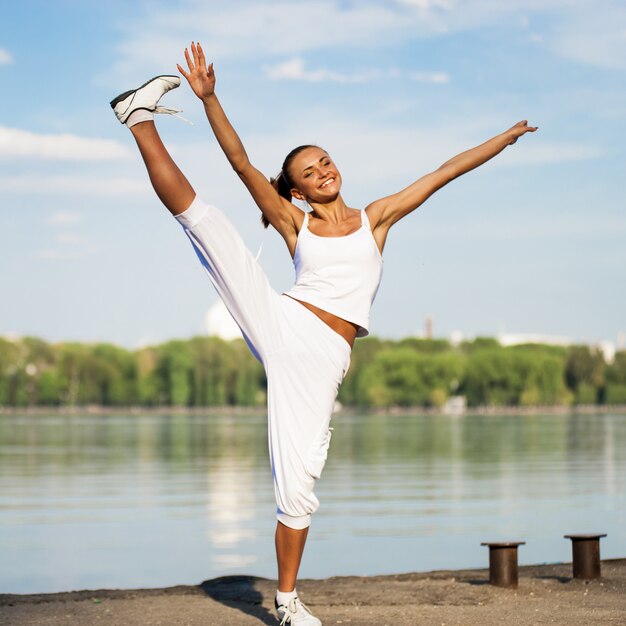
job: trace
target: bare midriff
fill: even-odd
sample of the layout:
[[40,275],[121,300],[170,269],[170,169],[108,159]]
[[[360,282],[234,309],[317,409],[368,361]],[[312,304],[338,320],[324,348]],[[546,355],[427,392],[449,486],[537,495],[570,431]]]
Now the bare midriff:
[[293,298],[291,298],[302,305],[313,313],[334,331],[346,340],[352,349],[358,329],[357,325],[332,314],[309,303]]

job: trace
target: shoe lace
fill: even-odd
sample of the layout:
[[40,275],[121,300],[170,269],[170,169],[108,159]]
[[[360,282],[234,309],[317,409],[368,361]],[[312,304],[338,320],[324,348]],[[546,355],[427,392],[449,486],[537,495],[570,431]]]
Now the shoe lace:
[[183,111],[178,109],[173,109],[161,106],[157,106],[153,112],[163,114],[168,114],[173,116],[179,119],[188,124],[193,126],[194,124],[189,120],[178,114]]
[[307,613],[311,614],[310,609],[302,602],[296,597],[289,601],[288,605],[283,605],[279,608],[283,608],[285,612],[279,626],[284,626],[287,624],[291,623],[291,617],[297,617],[299,612],[300,612],[300,608],[304,609]]

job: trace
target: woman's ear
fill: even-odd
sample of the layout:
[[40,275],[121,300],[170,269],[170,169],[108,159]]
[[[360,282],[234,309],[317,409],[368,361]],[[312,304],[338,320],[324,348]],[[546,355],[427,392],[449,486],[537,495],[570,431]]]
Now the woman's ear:
[[301,201],[306,201],[306,196],[296,188],[292,188],[291,191],[291,195],[295,198]]

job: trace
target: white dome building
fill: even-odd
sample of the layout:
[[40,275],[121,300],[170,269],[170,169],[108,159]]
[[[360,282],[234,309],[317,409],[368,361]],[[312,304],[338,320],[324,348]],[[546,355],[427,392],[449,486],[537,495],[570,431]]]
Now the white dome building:
[[204,317],[203,326],[204,332],[209,336],[216,336],[227,341],[242,337],[241,331],[226,308],[221,299],[218,299],[208,310]]

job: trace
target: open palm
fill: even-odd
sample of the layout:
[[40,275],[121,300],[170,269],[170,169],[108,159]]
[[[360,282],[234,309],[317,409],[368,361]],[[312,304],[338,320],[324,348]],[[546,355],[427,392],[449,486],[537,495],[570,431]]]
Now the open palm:
[[191,56],[187,48],[184,53],[188,68],[188,71],[182,68],[180,64],[177,64],[177,68],[187,81],[195,94],[198,98],[203,99],[213,95],[216,81],[212,63],[207,65],[205,56],[201,44],[192,42],[190,47],[191,49]]

